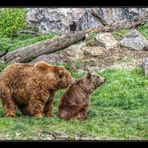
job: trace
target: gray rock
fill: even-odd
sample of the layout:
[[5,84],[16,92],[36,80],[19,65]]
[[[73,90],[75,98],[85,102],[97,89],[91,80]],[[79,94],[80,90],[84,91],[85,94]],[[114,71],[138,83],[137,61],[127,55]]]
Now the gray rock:
[[148,40],[146,40],[146,39],[140,32],[136,30],[133,30],[131,31],[117,44],[122,46],[124,47],[131,48],[135,50],[145,50],[146,47],[147,49],[148,45]]
[[142,68],[143,66],[145,76],[148,76],[148,57],[146,58],[145,58],[142,64]]
[[65,54],[59,53],[50,53],[52,54],[47,54],[39,56],[31,61],[30,63],[34,64],[35,63],[39,61],[43,61],[54,65],[64,63],[66,63],[68,59],[63,55]]
[[104,47],[83,47],[82,50],[85,58],[90,57],[97,57],[104,53],[105,49]]
[[64,51],[65,56],[71,61],[75,61],[84,59],[84,55],[82,49],[85,45],[85,43],[81,42],[83,43],[80,43],[72,45],[66,49]]
[[96,39],[99,43],[103,45],[103,47],[105,47],[108,51],[108,49],[112,49],[112,48],[116,47],[117,43],[117,39],[116,41],[115,39],[112,35],[111,33],[101,33],[97,35],[96,38]]
[[101,24],[93,15],[92,17],[91,10],[94,10],[96,14],[97,14],[106,20],[107,23],[110,24],[123,20],[129,20],[133,18],[135,16],[144,12],[148,12],[148,8],[30,8],[26,9],[28,10],[26,17],[26,20],[30,26],[38,28],[39,31],[43,33],[54,32],[64,33],[68,33],[70,30],[70,25],[72,25],[74,21],[76,24],[76,30],[81,30],[89,29],[95,27],[101,26]]

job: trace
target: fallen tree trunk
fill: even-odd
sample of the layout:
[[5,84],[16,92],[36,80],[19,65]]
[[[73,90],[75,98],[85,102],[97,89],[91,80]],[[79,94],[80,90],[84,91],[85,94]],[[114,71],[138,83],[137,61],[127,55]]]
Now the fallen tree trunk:
[[63,35],[53,39],[41,41],[31,45],[24,47],[18,49],[12,52],[9,52],[6,56],[6,63],[24,62],[28,62],[33,59],[40,55],[45,54],[47,54],[52,53],[65,48],[84,39],[85,39],[85,32],[74,32],[76,33],[71,33]]

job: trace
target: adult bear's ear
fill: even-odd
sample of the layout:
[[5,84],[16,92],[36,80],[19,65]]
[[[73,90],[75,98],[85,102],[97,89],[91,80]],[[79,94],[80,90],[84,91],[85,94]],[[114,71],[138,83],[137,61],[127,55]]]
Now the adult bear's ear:
[[36,63],[35,62],[34,67],[35,67],[41,70],[46,70],[51,66],[49,64],[43,61],[41,61]]
[[86,78],[89,79],[91,78],[91,74],[92,73],[88,72]]

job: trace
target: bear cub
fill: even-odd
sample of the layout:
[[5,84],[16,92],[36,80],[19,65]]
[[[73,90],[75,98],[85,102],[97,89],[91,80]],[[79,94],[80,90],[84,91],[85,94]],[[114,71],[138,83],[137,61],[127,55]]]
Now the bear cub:
[[67,90],[61,98],[59,104],[58,108],[59,110],[59,117],[62,119],[67,120],[72,119],[85,120],[87,117],[87,110],[89,103],[89,95],[97,88],[106,81],[106,79],[102,77],[98,76],[94,74],[88,73],[87,76],[86,76],[79,80],[76,80]]

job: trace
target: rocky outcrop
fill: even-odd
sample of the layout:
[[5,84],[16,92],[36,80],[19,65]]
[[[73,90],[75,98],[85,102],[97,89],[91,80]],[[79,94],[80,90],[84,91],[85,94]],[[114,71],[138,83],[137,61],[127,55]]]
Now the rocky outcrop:
[[89,29],[95,27],[101,26],[101,24],[96,17],[93,16],[91,12],[92,10],[98,15],[101,17],[109,24],[122,20],[129,20],[133,18],[136,15],[140,14],[144,12],[148,12],[148,8],[29,8],[26,10],[28,10],[26,18],[27,21],[30,26],[38,28],[39,31],[43,33],[53,32],[66,33],[70,32],[71,28],[75,30],[82,30]]
[[136,30],[133,30],[129,32],[119,43],[119,45],[129,48],[136,50],[147,50],[148,48],[148,40],[146,40],[146,39],[141,33]]

